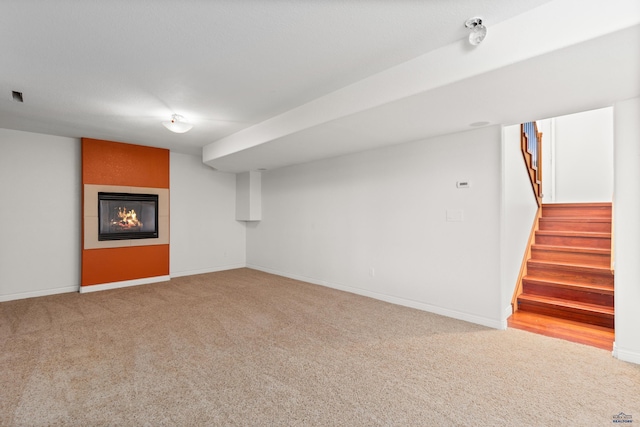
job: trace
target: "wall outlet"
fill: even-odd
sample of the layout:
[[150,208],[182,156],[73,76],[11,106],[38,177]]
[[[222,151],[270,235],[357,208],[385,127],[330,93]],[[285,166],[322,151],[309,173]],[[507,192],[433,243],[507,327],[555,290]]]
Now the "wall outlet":
[[372,266],[369,270],[369,273],[370,277],[375,277],[375,270]]

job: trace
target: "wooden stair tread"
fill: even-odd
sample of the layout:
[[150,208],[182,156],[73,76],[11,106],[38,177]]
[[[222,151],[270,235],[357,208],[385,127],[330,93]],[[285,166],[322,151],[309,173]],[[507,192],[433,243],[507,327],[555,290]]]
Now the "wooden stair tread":
[[540,217],[538,223],[540,231],[548,230],[567,231],[608,232],[612,232],[612,222],[610,217],[586,217],[584,215],[578,218],[572,217]]
[[587,221],[604,222],[611,222],[611,218],[599,216],[593,216],[591,217],[583,215],[579,215],[575,216],[543,216],[539,218],[543,221],[551,221],[570,222],[574,221],[583,222]]
[[595,304],[586,303],[551,297],[535,295],[523,293],[517,298],[520,300],[566,308],[580,310],[596,314],[600,314],[606,316],[614,316],[614,308]]
[[586,292],[594,292],[611,295],[614,295],[614,288],[610,285],[606,285],[589,283],[589,284],[564,281],[560,279],[552,279],[533,276],[526,276],[522,279],[533,284],[537,284],[547,286],[556,286],[580,289]]
[[604,207],[604,208],[613,206],[611,202],[587,202],[583,203],[546,203],[541,206],[545,207],[549,207],[554,208],[554,207],[563,208],[574,208],[597,207]]
[[581,253],[586,253],[606,255],[611,255],[611,250],[602,248],[593,248],[569,246],[563,246],[543,244],[534,244],[532,245],[532,249],[542,250],[549,251],[568,252]]
[[543,222],[549,221],[560,222],[603,222],[607,223],[612,222],[612,218],[602,217],[592,217],[578,216],[580,217],[560,216],[556,217],[550,216],[549,216],[539,218]]
[[579,270],[583,271],[587,270],[595,274],[613,275],[613,271],[609,267],[597,266],[586,264],[582,264],[567,262],[562,262],[546,260],[533,259],[529,259],[528,264],[536,266],[535,265],[548,268],[553,269],[553,267],[560,267],[564,269]]
[[572,204],[542,204],[542,217],[547,218],[572,217],[587,217],[610,218],[612,210],[612,203],[590,203]]
[[600,326],[587,324],[580,322],[542,315],[540,314],[521,311],[516,311],[508,320],[508,326],[517,329],[525,330],[530,332],[592,346],[606,350],[612,350],[615,334],[613,329]]
[[560,230],[536,230],[536,235],[561,236],[587,237],[594,238],[611,238],[611,232],[594,232],[582,231]]

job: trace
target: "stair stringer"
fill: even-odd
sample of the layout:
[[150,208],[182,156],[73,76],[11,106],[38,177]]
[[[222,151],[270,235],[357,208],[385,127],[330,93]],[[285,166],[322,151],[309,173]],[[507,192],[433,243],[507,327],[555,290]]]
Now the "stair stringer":
[[531,249],[535,241],[535,235],[539,228],[539,221],[542,215],[542,205],[539,204],[535,215],[526,247],[523,256],[521,266],[512,298],[511,304],[512,306],[512,313],[515,313],[518,309],[517,299],[523,293],[523,279],[527,274],[527,270],[528,260],[531,259]]

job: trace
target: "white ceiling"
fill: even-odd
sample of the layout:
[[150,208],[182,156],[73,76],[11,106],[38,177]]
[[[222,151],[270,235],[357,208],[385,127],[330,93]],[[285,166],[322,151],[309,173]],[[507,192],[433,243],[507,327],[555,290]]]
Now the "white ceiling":
[[[586,4],[575,0],[454,0],[389,1],[377,0],[275,0],[211,1],[119,0],[104,2],[4,0],[0,22],[0,127],[70,137],[86,137],[168,148],[176,152],[201,155],[203,146],[214,153],[204,157],[209,165],[229,172],[275,167],[467,129],[471,122],[483,120],[494,124],[539,117],[530,115],[595,108],[625,97],[638,96],[639,13],[635,0],[612,0],[606,4],[619,13],[594,9],[585,17],[550,16],[549,28],[562,28],[568,37],[530,35],[532,28],[522,30],[530,36],[522,43],[534,49],[522,56],[510,42],[516,24],[529,15]],[[566,94],[555,107],[533,100],[525,105],[513,95],[520,80],[540,79],[535,85],[548,95]],[[482,16],[490,31],[484,43],[474,50],[463,43],[468,33],[462,24],[471,16]],[[159,124],[173,113],[182,114],[195,124],[192,132],[174,135]],[[570,25],[612,13],[604,25],[585,25],[588,31]],[[567,70],[588,68],[579,79],[570,78]],[[23,104],[12,101],[12,90],[24,92]],[[594,54],[607,54],[607,61],[596,60]],[[611,84],[596,83],[606,78]]]

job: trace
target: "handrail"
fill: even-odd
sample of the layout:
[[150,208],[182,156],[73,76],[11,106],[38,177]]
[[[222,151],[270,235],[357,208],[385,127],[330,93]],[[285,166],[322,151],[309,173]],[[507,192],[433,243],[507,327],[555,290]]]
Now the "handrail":
[[542,133],[538,131],[536,122],[521,123],[521,150],[528,170],[533,192],[539,207],[542,203]]

